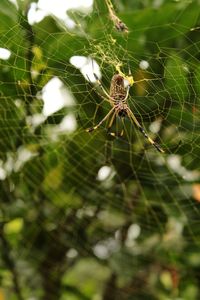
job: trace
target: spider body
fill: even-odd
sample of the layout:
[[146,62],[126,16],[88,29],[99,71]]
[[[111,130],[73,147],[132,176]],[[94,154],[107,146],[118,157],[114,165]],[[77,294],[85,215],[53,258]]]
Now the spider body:
[[[112,115],[111,119],[108,126],[108,130],[112,125],[116,116],[118,115],[122,119],[127,116],[130,120],[132,122],[135,124],[143,135],[158,151],[163,153],[164,151],[160,146],[149,137],[144,128],[140,125],[135,116],[129,107],[127,101],[129,94],[129,90],[131,85],[133,85],[134,81],[132,77],[133,76],[127,76],[129,77],[124,76],[120,73],[121,74],[116,74],[112,77],[110,87],[110,91],[109,93],[105,90],[100,81],[95,73],[94,72],[94,76],[99,86],[102,90],[104,94],[104,98],[110,103],[112,107],[111,109],[105,117],[95,126],[88,129],[86,131],[91,132],[96,129],[106,120]],[[125,80],[128,82],[127,86],[125,86]],[[122,130],[121,135],[123,135],[123,131]]]
[[121,75],[117,74],[115,74],[112,78],[110,88],[110,93],[111,103],[115,108],[116,115],[117,113],[119,117],[123,117],[127,116],[127,110],[126,97],[127,91],[124,85],[124,79]]
[[110,96],[113,100],[114,104],[117,104],[122,101],[123,103],[123,101],[126,96],[127,91],[126,90],[124,86],[124,79],[121,75],[117,74],[115,74],[112,78],[110,88]]

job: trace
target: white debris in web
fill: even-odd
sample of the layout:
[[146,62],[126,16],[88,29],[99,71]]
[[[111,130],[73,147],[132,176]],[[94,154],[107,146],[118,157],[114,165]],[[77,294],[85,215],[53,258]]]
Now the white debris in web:
[[148,61],[144,60],[143,60],[141,61],[140,61],[139,65],[140,69],[144,70],[148,69],[149,65]]
[[161,120],[158,119],[156,120],[150,124],[149,128],[151,132],[156,133],[158,133],[160,129],[161,125]]
[[76,118],[75,118],[74,114],[67,114],[69,115],[65,116],[61,122],[58,127],[58,131],[63,132],[69,132],[67,133],[74,132],[76,130],[77,126]]
[[86,65],[88,61],[88,58],[84,56],[72,56],[70,59],[70,63],[77,68],[80,69]]
[[99,181],[103,181],[109,178],[112,173],[112,168],[108,166],[104,166],[100,168],[98,172],[97,178]]
[[44,102],[43,113],[46,117],[54,113],[64,107],[67,106],[67,107],[75,105],[75,99],[68,89],[64,86],[63,82],[58,78],[54,77],[43,87],[42,92],[42,98]]
[[[76,103],[75,99],[71,92],[67,89],[63,83],[58,77],[54,77],[44,86],[41,93],[41,97],[44,102],[43,110],[42,112],[43,120],[38,116],[33,116],[29,121],[34,126],[37,121],[42,123],[46,118],[56,112],[65,107],[73,107]],[[75,115],[71,112],[65,116],[59,124],[51,128],[51,137],[56,139],[58,137],[57,133],[64,133],[62,132],[70,133],[76,131],[77,126]]]
[[110,181],[113,177],[115,175],[115,171],[109,166],[105,166],[107,165],[103,166],[99,169],[97,176],[97,180],[100,181]]
[[0,59],[4,60],[8,60],[9,59],[11,55],[11,51],[5,48],[0,48]]
[[94,72],[98,78],[99,79],[101,79],[101,73],[100,68],[98,64],[95,60],[90,57],[80,56],[72,56],[70,59],[70,63],[75,67],[80,70],[80,71],[83,75],[87,81],[92,82],[92,83],[97,81],[97,80],[94,75]]
[[72,10],[80,11],[81,12],[85,14],[87,14],[91,13],[93,4],[93,0],[69,0],[65,1],[61,0],[48,0],[50,1],[43,0],[39,0],[38,3],[32,3],[30,9],[28,13],[28,19],[30,24],[32,25],[41,21],[42,21],[44,17],[51,15],[57,18],[61,21],[62,21],[65,26],[72,29],[76,26],[75,22],[68,16],[67,11]]

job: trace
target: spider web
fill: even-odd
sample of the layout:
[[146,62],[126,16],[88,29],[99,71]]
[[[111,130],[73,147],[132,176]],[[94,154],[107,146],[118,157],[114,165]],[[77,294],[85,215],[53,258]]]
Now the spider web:
[[[199,1],[137,1],[133,4],[122,1],[115,7],[117,14],[129,28],[129,34],[118,33],[108,15],[108,9],[103,1],[95,1],[90,15],[75,11],[67,11],[75,25],[67,28],[65,21],[55,16],[47,16],[40,22],[30,25],[22,12],[6,0],[1,3],[1,47],[12,51],[9,59],[1,59],[1,106],[0,115],[1,137],[1,224],[1,293],[3,299],[95,299],[197,299],[199,292],[200,261],[199,250],[200,187],[199,154],[199,100],[200,73],[199,60]],[[135,116],[151,137],[165,150],[164,154],[159,153],[152,147],[129,119],[125,120],[124,135],[114,137],[108,134],[106,122],[91,134],[87,133],[86,129],[97,124],[112,109],[102,96],[102,92],[95,81],[94,71],[101,80],[104,87],[109,91],[110,82],[119,65],[122,72],[127,75],[130,67],[135,83],[131,89],[128,104]],[[118,117],[112,127],[112,132],[119,133],[123,124]],[[50,108],[50,104],[56,104],[56,108]]]

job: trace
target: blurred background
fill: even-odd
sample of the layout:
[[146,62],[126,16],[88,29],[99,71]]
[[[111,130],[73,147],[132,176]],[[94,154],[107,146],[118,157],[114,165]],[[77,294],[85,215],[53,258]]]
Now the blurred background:
[[[200,299],[200,162],[200,95],[200,1],[179,0],[121,0],[117,1],[87,0],[28,1],[16,0],[0,0],[0,131],[0,300],[136,300],[140,299],[175,300],[189,300]],[[93,73],[99,78],[108,93],[112,76],[117,73],[116,66],[120,66],[121,71],[127,75],[130,69],[135,82],[130,91],[128,103],[136,118],[149,134],[166,152],[161,154],[148,142],[129,119],[125,119],[124,126],[118,117],[111,128],[116,137],[108,135],[106,122],[93,132],[89,134],[86,129],[97,124],[109,111],[111,107],[104,97]],[[129,29],[121,32],[116,29],[116,20],[121,20]],[[124,127],[124,136],[118,135]]]

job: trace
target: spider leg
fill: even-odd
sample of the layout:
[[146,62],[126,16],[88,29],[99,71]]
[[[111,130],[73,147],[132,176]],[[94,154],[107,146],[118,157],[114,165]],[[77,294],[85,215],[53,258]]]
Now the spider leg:
[[100,80],[96,74],[97,73],[93,73],[94,76],[98,85],[101,89],[104,94],[104,96],[110,100],[109,102],[112,104],[114,101],[114,100],[109,94],[103,86]]
[[[108,127],[107,131],[108,129],[108,133],[110,129],[111,128],[113,123],[116,116],[116,112],[115,111],[109,123]],[[113,135],[113,133],[111,133],[109,134]]]
[[124,117],[121,118],[123,127],[121,131],[120,136],[123,136],[124,132],[124,128],[125,126],[124,121]]
[[145,130],[139,123],[129,107],[127,107],[127,113],[130,119],[131,120],[136,124],[138,128],[146,139],[151,143],[149,144],[152,144],[159,152],[164,153],[164,151],[160,146],[160,145],[153,141],[148,135]]
[[[116,118],[117,112],[115,112],[112,117],[108,127],[108,131],[110,129],[113,123],[115,116]],[[119,135],[115,134],[117,133],[111,132],[110,131],[110,135],[115,136],[123,136],[124,132],[124,130],[122,127],[122,129]],[[123,127],[124,127],[124,117],[121,117]]]
[[114,106],[108,113],[96,126],[89,128],[85,131],[90,132],[91,132],[97,129],[107,118],[111,115],[115,108]]
[[[96,80],[97,84],[101,89],[103,93],[103,95],[100,95],[101,97],[112,105],[113,105],[114,98],[113,100],[103,86],[97,75],[94,73],[93,74]],[[86,76],[89,82],[92,83],[91,80],[90,80],[88,75],[86,73]]]
[[130,63],[128,61],[128,75],[131,76],[132,74],[131,75]]
[[128,85],[125,98],[123,99],[124,103],[127,99],[129,95],[130,85]]

